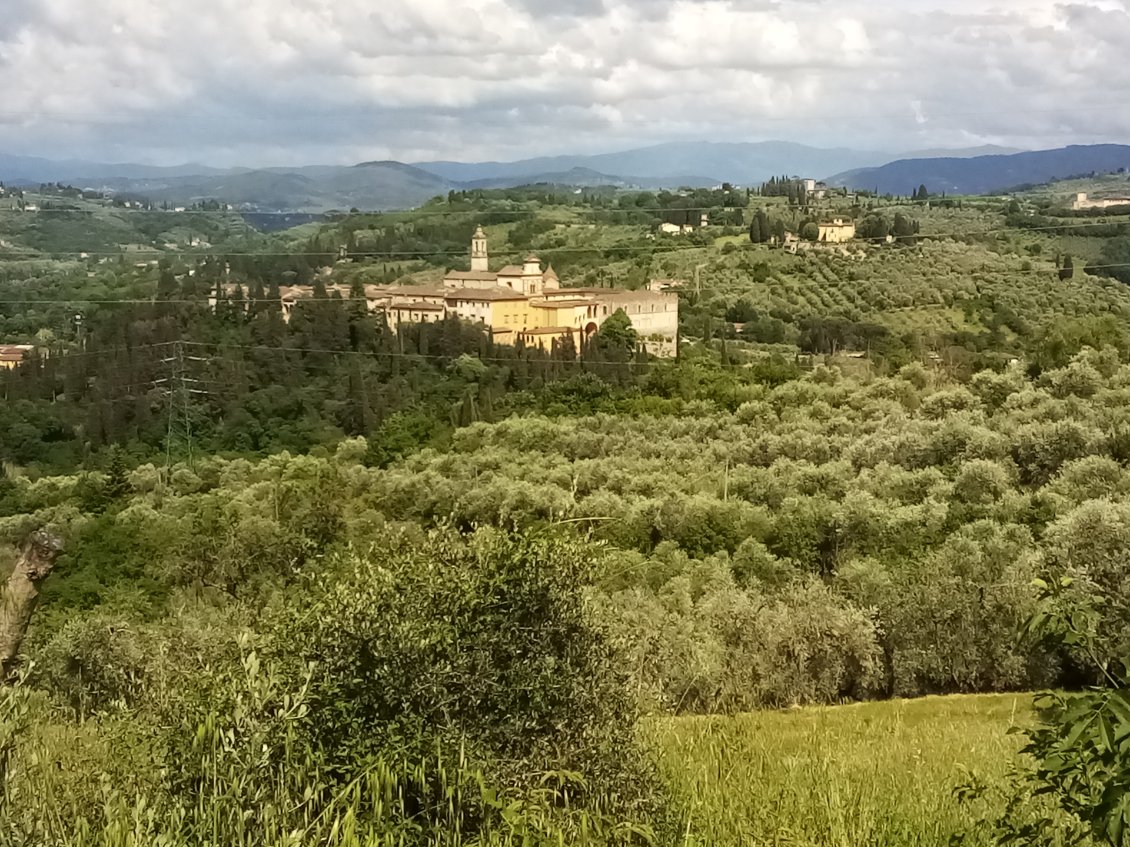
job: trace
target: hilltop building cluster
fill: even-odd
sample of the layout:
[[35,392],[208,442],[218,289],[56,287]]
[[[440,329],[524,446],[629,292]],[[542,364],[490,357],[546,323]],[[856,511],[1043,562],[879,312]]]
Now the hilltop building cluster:
[[[622,309],[648,351],[657,356],[675,356],[677,347],[679,297],[660,285],[638,290],[595,288],[562,288],[556,272],[534,255],[528,255],[521,265],[508,265],[496,271],[490,271],[487,237],[480,225],[472,237],[469,270],[448,270],[441,287],[364,285],[367,308],[371,313],[382,312],[391,329],[402,323],[430,323],[452,316],[487,326],[496,342],[548,348],[569,338],[577,349],[598,330],[607,318]],[[279,287],[284,319],[288,322],[297,304],[314,296],[312,285]],[[329,285],[326,292],[348,299],[354,294],[347,285]]]
[[803,182],[806,202],[825,199],[828,193],[829,189],[825,182],[809,178],[805,178]]

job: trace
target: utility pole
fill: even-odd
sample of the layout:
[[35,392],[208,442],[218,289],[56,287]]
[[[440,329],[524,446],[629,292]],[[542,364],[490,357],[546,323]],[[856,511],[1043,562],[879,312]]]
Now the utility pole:
[[166,445],[166,462],[165,469],[167,475],[174,462],[174,443],[183,444],[187,462],[190,467],[194,467],[194,445],[192,427],[191,407],[194,396],[208,395],[202,381],[189,376],[188,368],[190,363],[205,362],[206,358],[186,355],[184,341],[173,342],[172,353],[161,362],[169,367],[169,376],[155,381],[155,386],[162,387],[168,415]]
[[80,350],[85,349],[84,315],[80,312],[76,312],[73,317],[76,341]]

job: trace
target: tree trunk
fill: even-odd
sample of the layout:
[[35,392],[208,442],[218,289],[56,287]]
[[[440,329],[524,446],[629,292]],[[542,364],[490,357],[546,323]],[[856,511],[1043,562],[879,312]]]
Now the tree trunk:
[[63,541],[59,536],[41,529],[30,536],[0,598],[0,685],[7,681],[15,667],[16,659],[37,604],[39,595],[38,584],[50,574],[58,557],[63,549]]

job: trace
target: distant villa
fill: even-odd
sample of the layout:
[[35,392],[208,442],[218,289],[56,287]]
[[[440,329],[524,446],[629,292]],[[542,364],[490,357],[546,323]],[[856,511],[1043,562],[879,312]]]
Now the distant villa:
[[1072,206],[1073,210],[1098,209],[1103,209],[1118,206],[1130,206],[1130,197],[1126,196],[1119,196],[1096,199],[1089,199],[1087,193],[1083,192],[1076,193]]

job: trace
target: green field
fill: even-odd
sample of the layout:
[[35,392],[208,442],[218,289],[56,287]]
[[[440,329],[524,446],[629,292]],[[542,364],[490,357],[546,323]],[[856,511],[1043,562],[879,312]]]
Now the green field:
[[1029,719],[1031,698],[1025,695],[985,695],[927,698],[746,714],[732,717],[662,718],[651,724],[665,775],[682,807],[690,812],[687,844],[716,845],[947,845],[951,836],[972,822],[970,810],[959,808],[952,789],[971,772],[990,780],[1003,774],[1018,747],[1018,739],[1006,730]]

